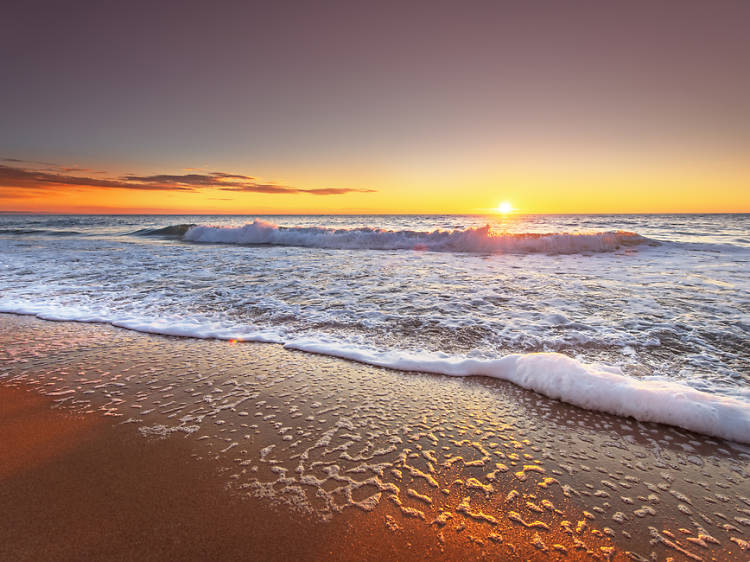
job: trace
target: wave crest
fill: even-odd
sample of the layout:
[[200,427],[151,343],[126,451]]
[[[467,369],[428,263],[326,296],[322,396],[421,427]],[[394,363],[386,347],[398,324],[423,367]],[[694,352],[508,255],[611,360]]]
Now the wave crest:
[[133,235],[142,236],[155,236],[164,237],[181,238],[193,227],[197,225],[193,224],[178,224],[160,228],[148,228],[139,230],[133,233]]
[[240,227],[204,226],[193,226],[185,232],[183,240],[206,243],[292,246],[334,249],[419,250],[443,252],[490,253],[531,253],[568,254],[613,251],[622,248],[657,242],[633,232],[617,231],[586,233],[500,233],[493,231],[489,225],[461,230],[437,230],[430,232],[406,230],[388,230],[372,227],[341,229],[318,227],[283,227],[267,221],[257,219]]

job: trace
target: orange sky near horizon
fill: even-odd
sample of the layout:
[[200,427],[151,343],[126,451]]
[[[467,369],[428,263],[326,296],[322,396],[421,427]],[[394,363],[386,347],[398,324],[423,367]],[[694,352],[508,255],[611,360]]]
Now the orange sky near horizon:
[[51,195],[0,202],[0,211],[72,214],[354,214],[485,214],[494,213],[499,203],[506,200],[512,204],[514,212],[531,214],[644,213],[750,213],[750,199],[745,188],[739,185],[734,189],[725,189],[720,193],[704,190],[697,186],[677,186],[667,189],[644,183],[640,187],[614,186],[609,187],[624,194],[620,199],[616,195],[597,197],[602,190],[595,186],[573,190],[564,185],[552,186],[532,192],[526,188],[478,187],[469,195],[456,195],[438,187],[427,187],[407,193],[397,190],[384,190],[376,194],[351,194],[335,196],[334,200],[303,194],[277,195],[241,194],[226,198],[218,191],[209,189],[189,194],[136,192],[120,189],[62,192]]
[[[462,169],[394,169],[359,173],[355,170],[301,170],[279,182],[267,182],[272,186],[301,186],[300,191],[269,193],[227,191],[215,186],[190,186],[190,190],[158,190],[76,185],[56,185],[31,179],[13,186],[13,179],[3,179],[5,190],[0,192],[0,211],[13,212],[89,213],[252,214],[493,214],[501,201],[508,201],[518,213],[659,213],[750,212],[749,170],[738,161],[721,163],[701,163],[661,166],[630,163],[627,167],[607,164],[533,167],[529,165],[474,166],[471,174],[469,163]],[[315,190],[331,189],[339,189],[345,193],[316,194]],[[96,180],[106,177],[99,173],[87,174]],[[176,174],[192,174],[194,170],[179,170]],[[85,170],[68,173],[84,174]]]

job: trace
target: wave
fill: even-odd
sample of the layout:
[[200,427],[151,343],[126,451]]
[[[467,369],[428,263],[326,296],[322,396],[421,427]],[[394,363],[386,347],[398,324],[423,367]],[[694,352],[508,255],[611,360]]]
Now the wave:
[[175,225],[159,228],[148,228],[139,230],[132,233],[131,235],[140,236],[156,236],[165,237],[182,238],[192,227],[197,226],[194,224],[179,224]]
[[283,227],[267,221],[257,219],[240,227],[202,226],[192,226],[184,232],[183,240],[194,242],[228,244],[293,246],[332,249],[410,250],[421,250],[441,252],[495,253],[531,253],[568,254],[615,251],[622,248],[648,244],[657,245],[657,242],[633,232],[617,231],[586,233],[499,233],[492,230],[490,226],[460,230],[437,230],[430,232],[407,230],[387,230],[371,227],[347,229],[337,229],[320,227]]
[[147,333],[198,338],[279,343],[289,349],[332,356],[396,370],[433,373],[454,376],[482,376],[505,380],[552,398],[583,408],[636,419],[643,422],[654,422],[679,427],[702,434],[750,444],[750,402],[737,398],[700,391],[678,382],[650,379],[639,379],[625,375],[618,367],[583,362],[559,353],[538,353],[512,354],[492,359],[478,359],[434,353],[390,350],[386,351],[315,339],[290,339],[275,331],[233,327],[191,319],[151,319],[128,316],[118,316],[105,312],[93,313],[75,309],[51,307],[39,304],[0,306],[0,312],[33,315],[47,320],[106,323],[119,327]]
[[484,376],[508,381],[546,396],[586,409],[628,417],[644,422],[654,422],[679,427],[702,434],[750,444],[750,403],[739,399],[700,391],[678,382],[650,379],[639,379],[625,375],[619,367],[585,363],[559,353],[539,353],[511,354],[495,359],[472,359],[460,357],[447,357],[442,354],[389,351],[385,352],[326,342],[287,342],[286,348],[329,355],[377,366],[403,371],[424,372],[454,376]]

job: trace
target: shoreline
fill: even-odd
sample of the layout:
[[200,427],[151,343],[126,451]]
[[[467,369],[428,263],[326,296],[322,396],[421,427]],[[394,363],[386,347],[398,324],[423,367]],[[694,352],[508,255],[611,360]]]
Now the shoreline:
[[[14,435],[1,458],[15,460],[12,470],[0,463],[0,508],[17,516],[0,543],[20,555],[40,531],[48,540],[44,548],[62,547],[56,559],[65,559],[64,549],[82,547],[53,534],[62,521],[75,522],[75,515],[59,507],[76,503],[52,482],[61,477],[71,490],[90,488],[88,497],[101,503],[106,497],[106,473],[115,470],[121,491],[107,517],[143,523],[158,516],[159,510],[138,512],[131,497],[157,497],[158,482],[171,483],[158,505],[183,505],[164,514],[162,535],[190,528],[179,545],[162,536],[165,552],[190,558],[210,547],[230,558],[246,557],[241,545],[272,548],[263,558],[285,557],[354,559],[364,552],[394,560],[412,544],[423,558],[495,557],[541,559],[591,554],[598,558],[624,559],[627,551],[639,556],[743,557],[750,533],[749,448],[672,428],[581,410],[501,381],[398,372],[261,344],[182,339],[136,333],[101,324],[53,323],[30,317],[1,314],[0,323],[0,387],[4,434]],[[95,551],[96,558],[148,557],[117,533],[110,534],[111,543]],[[50,456],[51,430],[65,433],[53,443],[67,448]],[[102,478],[96,486],[85,480],[82,464]],[[190,490],[198,481],[202,500],[189,504]],[[275,522],[253,532],[241,521]],[[31,497],[42,518],[33,517],[23,502]],[[37,494],[14,495],[20,481]]]
[[593,362],[582,362],[565,354],[552,352],[511,353],[495,358],[442,357],[439,353],[425,353],[405,351],[376,351],[370,348],[303,340],[284,341],[279,335],[263,329],[251,334],[209,328],[199,332],[195,329],[171,325],[163,328],[129,322],[100,319],[73,318],[51,314],[43,314],[28,309],[14,312],[0,311],[0,315],[28,316],[45,321],[93,324],[128,330],[147,335],[236,343],[258,343],[279,345],[284,349],[336,358],[373,367],[393,370],[407,374],[414,373],[444,375],[461,378],[470,377],[483,377],[509,382],[553,400],[592,411],[647,423],[656,423],[750,446],[750,405],[736,397],[719,395],[693,388],[679,381],[643,380],[626,375],[620,368]]

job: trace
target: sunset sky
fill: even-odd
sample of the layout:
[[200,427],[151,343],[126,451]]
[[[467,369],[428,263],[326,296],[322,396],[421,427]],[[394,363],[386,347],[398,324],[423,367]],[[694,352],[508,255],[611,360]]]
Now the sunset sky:
[[270,213],[485,213],[507,200],[520,212],[750,212],[750,2],[356,2],[97,2],[15,2],[4,9],[0,49],[0,211]]

